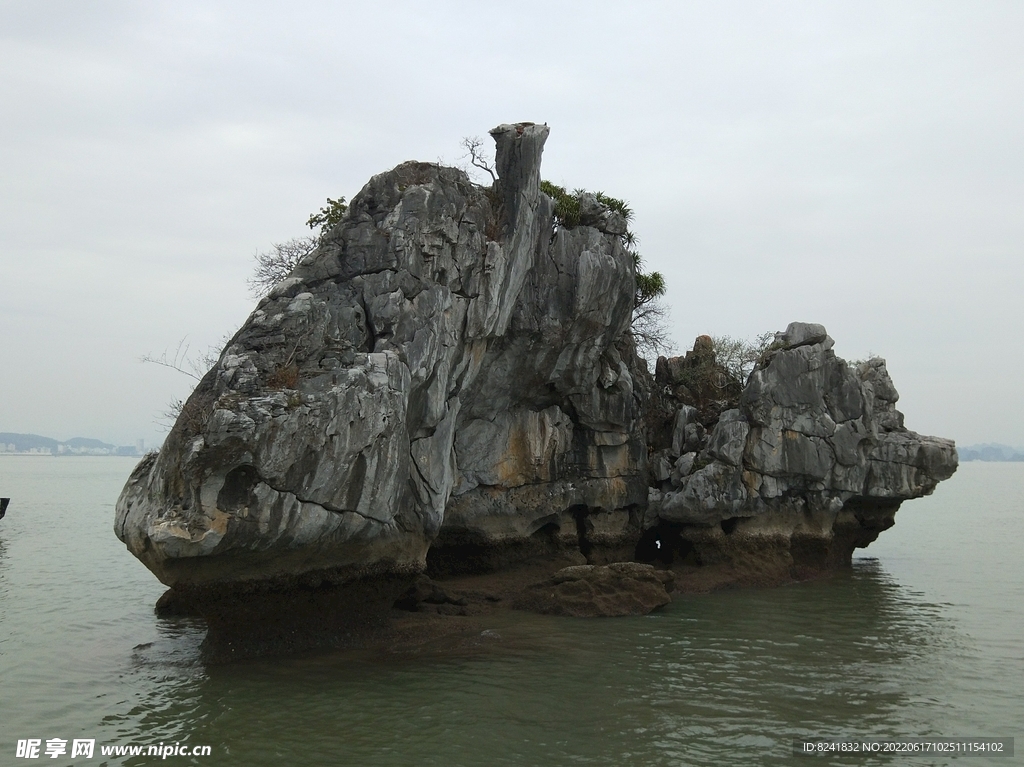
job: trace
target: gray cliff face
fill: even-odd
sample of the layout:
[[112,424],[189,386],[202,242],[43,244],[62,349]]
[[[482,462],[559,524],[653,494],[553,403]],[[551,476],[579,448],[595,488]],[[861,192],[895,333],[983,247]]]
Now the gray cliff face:
[[681,553],[704,564],[743,557],[759,547],[787,565],[812,570],[848,563],[854,548],[867,545],[891,524],[901,502],[931,493],[938,482],[951,476],[958,466],[953,441],[919,435],[904,428],[902,414],[895,407],[898,395],[881,358],[852,365],[834,355],[833,342],[821,325],[792,322],[753,371],[734,408],[724,410],[704,438],[692,427],[698,417],[696,408],[681,404],[673,423],[672,446],[654,455],[655,482],[645,526],[672,532],[664,538],[683,542]]
[[634,282],[631,260],[614,230],[624,224],[616,215],[597,210],[603,230],[586,226],[553,234],[552,203],[539,190],[541,153],[548,129],[522,123],[494,129],[501,180],[494,191],[479,188],[459,170],[409,162],[373,178],[353,200],[345,220],[253,312],[188,401],[159,455],[139,463],[117,503],[115,531],[133,553],[168,585],[189,587],[301,577],[311,583],[422,571],[430,544],[439,536],[456,546],[529,545],[537,531],[545,544],[578,543],[577,526],[594,528],[596,539],[635,540],[640,520],[627,510],[646,501],[642,445],[630,372],[615,345],[629,325]]
[[[927,494],[957,468],[953,442],[906,431],[894,388],[881,359],[853,366],[835,357],[824,327],[790,324],[744,386],[721,378],[707,336],[686,357],[660,361],[654,382],[636,357],[628,332],[635,286],[632,258],[621,244],[626,221],[590,196],[581,200],[581,226],[555,229],[552,200],[540,192],[540,160],[548,128],[524,122],[493,129],[500,182],[490,190],[475,185],[459,170],[411,161],[374,177],[353,200],[344,220],[258,305],[191,396],[159,454],[139,463],[117,503],[115,533],[161,580],[181,593],[222,595],[227,587],[283,594],[287,588],[406,580],[428,568],[434,574],[492,570],[537,556],[595,566],[628,559],[707,565],[763,561],[792,574],[837,567],[889,525],[901,501]],[[617,570],[604,568],[563,580],[568,602],[598,592]],[[623,595],[651,592],[635,604],[660,604],[663,579],[641,569]],[[377,595],[393,602],[404,585]],[[294,611],[294,603],[281,596],[281,611]],[[695,378],[698,368],[716,375]]]

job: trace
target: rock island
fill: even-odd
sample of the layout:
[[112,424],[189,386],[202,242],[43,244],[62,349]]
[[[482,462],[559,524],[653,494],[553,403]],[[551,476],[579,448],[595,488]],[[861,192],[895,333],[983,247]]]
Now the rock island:
[[255,308],[187,401],[161,450],[139,462],[116,505],[115,534],[169,588],[162,605],[200,612],[212,626],[269,638],[337,635],[399,607],[460,615],[501,605],[571,616],[637,614],[667,603],[672,592],[813,578],[849,565],[854,548],[866,546],[889,527],[901,502],[928,494],[957,468],[954,442],[909,431],[895,406],[898,395],[881,358],[851,364],[836,356],[823,326],[795,321],[778,334],[746,382],[728,379],[705,336],[683,357],[659,360],[653,376],[637,355],[630,330],[636,279],[633,260],[622,243],[625,219],[594,196],[583,196],[578,226],[557,226],[552,199],[541,190],[540,164],[547,126],[523,123],[495,127],[497,181],[490,189],[475,184],[459,169],[411,161],[374,177],[353,200],[342,222]]

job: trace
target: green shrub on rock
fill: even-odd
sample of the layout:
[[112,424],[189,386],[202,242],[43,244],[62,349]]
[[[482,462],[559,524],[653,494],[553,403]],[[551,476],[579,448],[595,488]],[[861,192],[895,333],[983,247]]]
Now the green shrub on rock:
[[585,197],[590,196],[604,207],[621,216],[623,225],[620,237],[623,245],[632,258],[635,277],[634,309],[631,326],[634,340],[641,355],[671,350],[672,345],[669,339],[667,327],[667,307],[658,300],[665,295],[667,287],[663,275],[656,271],[648,273],[643,271],[643,260],[637,248],[639,240],[629,226],[634,216],[634,211],[626,201],[598,192],[576,189],[570,192],[565,188],[549,181],[542,181],[540,185],[541,191],[553,200],[555,228],[571,229],[583,224]]

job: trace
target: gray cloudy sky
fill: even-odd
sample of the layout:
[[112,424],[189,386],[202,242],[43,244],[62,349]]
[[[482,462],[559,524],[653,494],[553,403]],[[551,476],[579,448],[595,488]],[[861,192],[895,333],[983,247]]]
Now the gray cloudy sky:
[[3,0],[0,17],[0,430],[101,438],[119,443],[162,440],[159,412],[190,389],[189,379],[138,359],[187,342],[201,350],[237,328],[254,306],[246,287],[254,251],[304,233],[304,221],[329,196],[353,196],[370,176],[409,159],[458,161],[462,136],[481,135],[498,123],[531,120],[550,124],[544,176],[570,187],[596,188],[631,201],[645,259],[668,278],[674,337],[682,350],[701,332],[749,336],[799,320],[825,323],[842,357],[886,356],[911,429],[971,442],[1024,443],[1021,279],[1024,273],[1024,4],[1017,2],[867,2],[409,3]]

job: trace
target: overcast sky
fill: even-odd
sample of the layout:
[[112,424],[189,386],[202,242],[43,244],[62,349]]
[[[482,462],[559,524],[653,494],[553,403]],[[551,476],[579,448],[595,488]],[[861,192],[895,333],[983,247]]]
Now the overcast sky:
[[246,286],[256,251],[307,232],[304,220],[330,196],[353,196],[371,176],[408,159],[458,162],[462,136],[484,136],[497,123],[527,120],[550,124],[543,174],[555,183],[600,190],[631,202],[646,264],[666,275],[674,338],[682,351],[702,332],[750,337],[797,320],[824,323],[844,358],[886,357],[909,428],[970,444],[989,440],[1024,445],[1024,301],[1024,2],[705,2],[563,3],[117,2],[1,0],[0,22],[0,431],[95,437],[121,444],[162,441],[161,410],[191,389],[191,380],[138,359],[176,348],[181,339],[200,351],[237,329],[254,307]]

